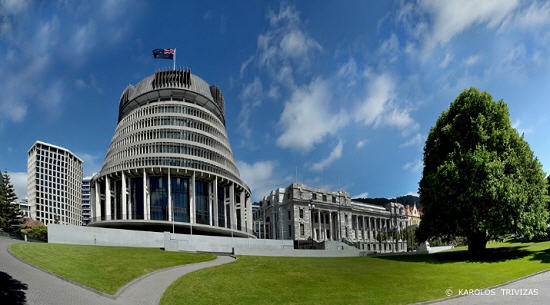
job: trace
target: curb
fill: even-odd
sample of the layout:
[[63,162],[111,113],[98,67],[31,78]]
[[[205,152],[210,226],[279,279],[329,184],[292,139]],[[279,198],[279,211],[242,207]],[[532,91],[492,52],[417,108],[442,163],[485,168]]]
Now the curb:
[[[511,280],[503,283],[488,287],[484,288],[478,288],[481,289],[494,289],[522,280],[538,275],[545,273],[550,272],[550,269],[546,269],[541,271],[540,271],[520,277],[521,278],[513,279]],[[468,296],[467,294],[465,295],[455,295],[447,297],[431,300],[421,302],[413,303],[408,304],[410,305],[415,305],[432,304],[442,302],[449,300],[455,299]]]

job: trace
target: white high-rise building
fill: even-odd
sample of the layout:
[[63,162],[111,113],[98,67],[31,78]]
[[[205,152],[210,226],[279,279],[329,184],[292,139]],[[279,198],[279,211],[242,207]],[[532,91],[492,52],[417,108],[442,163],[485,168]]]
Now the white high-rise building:
[[44,224],[55,223],[77,225],[82,225],[82,160],[70,151],[62,147],[38,141],[28,150],[27,187],[27,192],[28,202],[30,206],[30,215],[32,219],[43,222]]
[[92,176],[88,177],[87,177],[82,180],[82,225],[87,225],[90,221],[91,216],[90,195],[90,184],[92,177]]

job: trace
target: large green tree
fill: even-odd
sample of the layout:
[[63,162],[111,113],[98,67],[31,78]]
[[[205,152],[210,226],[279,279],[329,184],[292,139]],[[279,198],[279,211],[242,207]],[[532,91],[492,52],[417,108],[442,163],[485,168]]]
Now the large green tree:
[[22,213],[18,205],[12,203],[16,201],[17,197],[14,191],[13,185],[11,183],[10,178],[7,172],[4,172],[0,186],[0,229],[7,232],[14,232],[18,229],[17,225],[21,224],[22,218]]
[[484,251],[488,240],[510,234],[514,234],[530,238],[544,233],[548,217],[546,206],[546,197],[547,191],[545,177],[541,164],[530,149],[528,144],[511,125],[507,105],[501,100],[495,103],[490,94],[471,88],[462,92],[450,106],[437,120],[435,126],[430,130],[424,149],[424,168],[419,190],[424,213],[419,229],[418,236],[421,241],[434,237],[464,236],[467,240],[469,252],[476,254]]

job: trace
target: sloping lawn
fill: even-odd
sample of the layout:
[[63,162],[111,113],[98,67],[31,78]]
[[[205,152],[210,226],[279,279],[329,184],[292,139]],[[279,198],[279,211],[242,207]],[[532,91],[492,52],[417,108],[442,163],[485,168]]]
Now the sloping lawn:
[[197,271],[180,278],[169,287],[163,296],[160,305],[187,304],[404,304],[446,297],[445,290],[450,287],[456,293],[461,289],[471,289],[488,287],[539,271],[550,268],[550,242],[535,243],[490,243],[489,257],[481,259],[470,259],[464,250],[428,255],[380,257],[334,258],[297,258],[241,256],[233,263]]
[[30,263],[100,291],[112,294],[129,282],[143,275],[162,268],[211,260],[216,256],[208,254],[167,252],[160,249],[148,248],[113,247],[56,244],[38,243],[17,243],[10,245],[9,249],[18,257]]

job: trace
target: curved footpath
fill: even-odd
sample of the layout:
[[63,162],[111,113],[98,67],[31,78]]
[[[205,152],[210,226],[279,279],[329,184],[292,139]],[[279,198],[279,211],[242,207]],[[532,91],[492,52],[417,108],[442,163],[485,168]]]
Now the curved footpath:
[[510,281],[506,283],[485,289],[477,289],[470,291],[458,288],[450,290],[454,293],[458,293],[462,295],[439,300],[429,301],[417,304],[454,305],[469,305],[473,304],[480,305],[492,304],[505,305],[550,304],[550,270],[545,270],[532,275],[528,275],[519,279]]
[[[154,305],[158,304],[162,295],[171,283],[183,275],[193,271],[234,261],[234,258],[227,256],[219,256],[214,260],[193,264],[177,266],[159,270],[140,277],[121,288],[114,296],[108,297],[101,294],[74,284],[23,262],[11,255],[8,251],[8,245],[19,241],[0,238],[0,274],[3,282],[9,282],[12,288],[9,293],[16,296],[20,303],[12,302],[16,304],[23,304],[20,296],[25,295],[26,304],[55,305],[70,304],[93,305],[101,304],[110,305],[128,305],[132,304],[141,305]],[[10,289],[2,286],[0,289]]]

